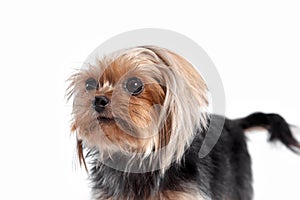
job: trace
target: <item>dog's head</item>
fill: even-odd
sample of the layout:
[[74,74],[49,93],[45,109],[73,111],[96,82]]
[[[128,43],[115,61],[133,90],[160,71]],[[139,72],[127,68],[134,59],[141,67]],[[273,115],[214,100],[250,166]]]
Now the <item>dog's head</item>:
[[99,60],[97,64],[81,69],[70,78],[71,83],[67,94],[69,98],[73,97],[73,113],[72,130],[77,133],[79,159],[85,163],[82,151],[82,145],[90,149],[98,149],[100,159],[118,152],[130,153],[134,155],[141,154],[145,157],[150,156],[161,149],[165,149],[162,168],[167,167],[173,159],[179,161],[185,149],[190,143],[195,133],[195,128],[206,127],[206,110],[208,103],[207,96],[207,87],[201,76],[188,61],[176,54],[166,49],[152,46],[144,46],[123,50]]

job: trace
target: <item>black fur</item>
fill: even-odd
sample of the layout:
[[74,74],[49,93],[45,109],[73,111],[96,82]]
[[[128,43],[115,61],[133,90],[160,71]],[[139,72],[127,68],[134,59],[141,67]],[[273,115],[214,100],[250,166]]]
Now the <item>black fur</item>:
[[[213,200],[222,200],[226,199],[235,200],[251,200],[253,196],[252,182],[251,161],[247,148],[246,139],[244,134],[244,130],[255,126],[261,126],[267,129],[270,133],[270,141],[279,140],[290,149],[294,151],[300,148],[299,144],[292,135],[288,125],[282,117],[276,114],[271,114],[255,113],[244,118],[234,120],[226,119],[221,136],[211,152],[205,158],[200,158],[198,153],[202,144],[205,133],[198,132],[192,143],[185,153],[180,164],[173,164],[165,173],[161,178],[159,171],[143,173],[127,173],[115,170],[100,163],[95,164],[91,171],[91,178],[94,193],[101,199],[109,198],[116,199],[128,199],[137,200],[146,199],[151,196],[164,193],[164,191],[186,191],[186,185],[192,185],[195,190],[201,191]],[[222,119],[218,116],[215,116],[217,121]]]

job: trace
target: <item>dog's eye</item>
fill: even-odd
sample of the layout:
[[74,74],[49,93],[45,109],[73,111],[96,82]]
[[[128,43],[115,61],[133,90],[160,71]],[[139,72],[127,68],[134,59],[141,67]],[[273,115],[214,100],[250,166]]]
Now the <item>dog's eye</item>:
[[141,93],[143,91],[144,87],[143,83],[139,78],[135,77],[130,77],[132,78],[127,79],[124,84],[124,89],[129,93],[132,95],[137,95]]
[[89,90],[87,91],[92,90],[98,89],[98,83],[94,78],[90,78],[86,80],[85,85],[86,90]]

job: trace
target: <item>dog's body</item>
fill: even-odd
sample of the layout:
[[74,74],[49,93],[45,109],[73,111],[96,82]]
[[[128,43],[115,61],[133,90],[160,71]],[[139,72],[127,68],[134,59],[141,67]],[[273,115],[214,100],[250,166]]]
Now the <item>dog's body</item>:
[[[91,178],[93,186],[94,195],[100,197],[100,199],[131,199],[135,200],[146,199],[188,199],[192,200],[201,199],[224,200],[224,199],[237,200],[251,200],[253,195],[252,184],[251,159],[247,149],[246,138],[244,134],[245,129],[258,126],[264,127],[270,131],[270,140],[274,141],[279,140],[289,148],[298,145],[296,140],[292,136],[288,125],[283,118],[276,114],[271,114],[255,113],[247,117],[236,120],[232,120],[226,119],[222,133],[217,143],[212,150],[206,157],[200,158],[198,154],[202,145],[205,133],[201,132],[197,133],[192,143],[185,153],[180,163],[173,163],[161,178],[159,171],[143,173],[129,173],[116,170],[102,164],[95,166],[91,169]],[[217,120],[222,121],[222,117],[216,116]]]
[[[223,117],[209,114],[202,109],[208,105],[205,83],[189,63],[179,56],[167,50],[155,47],[138,47],[121,54],[116,58],[108,62],[100,61],[98,66],[92,66],[72,76],[69,96],[75,96],[74,101],[72,130],[77,132],[78,143],[77,145],[80,162],[85,164],[85,157],[90,160],[90,178],[93,190],[93,197],[98,200],[102,199],[125,200],[175,200],[179,199],[202,200],[251,200],[253,195],[252,183],[251,160],[247,149],[245,129],[258,126],[265,128],[270,132],[270,141],[278,140],[295,152],[300,146],[292,135],[288,125],[283,118],[275,114],[254,113],[245,118],[233,120],[225,119],[221,135],[213,149],[204,158],[199,155],[200,150],[208,133],[208,126],[211,132],[217,132],[218,128],[213,126],[223,125]],[[83,152],[85,148],[87,152],[86,157]]]

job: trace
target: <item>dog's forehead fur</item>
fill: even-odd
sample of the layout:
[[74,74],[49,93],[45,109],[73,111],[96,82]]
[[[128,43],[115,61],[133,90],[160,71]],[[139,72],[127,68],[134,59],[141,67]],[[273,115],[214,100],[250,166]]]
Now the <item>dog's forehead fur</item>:
[[[87,73],[86,79],[89,75],[97,80],[102,84],[107,82],[113,85],[117,83],[124,75],[130,76],[139,75],[143,75],[138,70],[143,70],[143,66],[147,66],[152,65],[152,70],[155,72],[155,68],[153,65],[158,64],[161,62],[157,56],[154,52],[148,49],[144,48],[137,48],[135,49],[131,49],[126,51],[122,51],[115,53],[115,55],[106,56],[98,62],[98,66],[91,66],[86,69],[87,71],[91,71],[91,74]],[[133,72],[136,71],[136,73]]]

